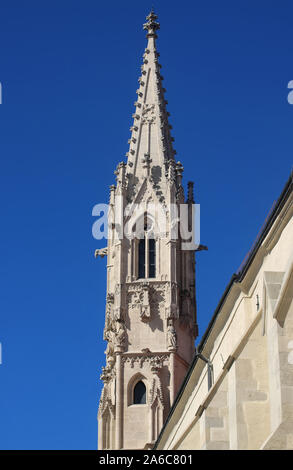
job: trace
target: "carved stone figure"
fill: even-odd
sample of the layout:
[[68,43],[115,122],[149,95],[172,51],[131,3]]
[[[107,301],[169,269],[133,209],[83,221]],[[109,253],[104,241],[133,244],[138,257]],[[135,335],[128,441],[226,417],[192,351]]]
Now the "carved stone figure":
[[117,321],[116,324],[116,331],[115,342],[115,346],[123,347],[125,346],[126,338],[126,331],[124,323]]
[[168,325],[167,335],[167,339],[168,349],[176,349],[177,347],[177,338],[176,331],[172,323]]

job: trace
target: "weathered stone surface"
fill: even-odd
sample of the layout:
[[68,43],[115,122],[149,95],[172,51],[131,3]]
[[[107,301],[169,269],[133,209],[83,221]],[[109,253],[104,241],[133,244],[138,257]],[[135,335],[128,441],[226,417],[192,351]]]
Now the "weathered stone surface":
[[[151,447],[157,438],[194,354],[194,341],[197,333],[195,299],[195,251],[183,252],[180,241],[172,238],[173,221],[170,208],[172,204],[178,208],[184,201],[184,191],[181,184],[183,168],[179,161],[176,165],[164,94],[156,44],[157,17],[151,13],[146,24],[148,42],[142,66],[135,112],[127,156],[127,163],[121,162],[116,168],[116,186],[111,186],[110,199],[108,247],[96,252],[96,256],[107,256],[107,296],[104,338],[108,343],[106,351],[106,366],[103,370],[104,389],[101,396],[98,416],[99,426],[99,449],[140,449]],[[134,404],[134,386],[141,381],[146,387],[146,401],[142,404]],[[145,239],[145,272],[143,276],[139,274],[139,244],[141,239]],[[151,267],[148,261],[151,239],[155,240],[155,272],[150,273]],[[118,237],[117,230],[118,224],[120,229],[130,237]],[[144,213],[138,213],[138,204],[144,204]],[[162,227],[162,216],[166,216],[166,227]],[[119,218],[119,204],[123,215]],[[188,195],[193,199],[191,188]]]
[[289,188],[285,192],[284,201],[274,223],[267,232],[263,241],[242,280],[233,284],[205,343],[203,353],[212,362],[214,374],[214,386],[208,391],[206,365],[201,361],[196,362],[185,388],[157,445],[158,449],[293,449],[293,295],[293,198],[292,179]]

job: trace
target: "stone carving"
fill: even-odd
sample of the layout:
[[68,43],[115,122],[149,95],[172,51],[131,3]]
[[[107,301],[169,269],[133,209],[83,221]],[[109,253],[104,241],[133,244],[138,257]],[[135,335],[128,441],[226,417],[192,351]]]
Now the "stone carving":
[[113,303],[114,301],[114,294],[112,293],[108,293],[106,299],[107,303]]
[[143,282],[135,284],[129,284],[127,295],[127,304],[129,309],[134,311],[138,311],[140,316],[141,320],[145,322],[150,322],[151,318],[156,316],[160,314],[161,307],[164,303],[166,298],[166,293],[167,283],[163,282]]
[[113,317],[114,321],[119,322],[123,321],[123,308],[119,306],[117,307],[115,307],[113,313]]
[[163,408],[164,408],[164,399],[162,385],[160,378],[158,374],[158,373],[157,369],[154,373],[154,375],[150,389],[149,395],[149,399],[148,401],[150,406],[153,406],[156,400],[158,400],[158,404]]
[[170,182],[170,183],[174,183],[176,179],[175,161],[174,160],[170,160],[169,163],[168,174],[167,176]]
[[150,166],[151,161],[152,163],[152,159],[151,159],[149,154],[147,153],[145,153],[143,159],[142,158],[143,168],[149,168]]
[[172,319],[177,319],[179,314],[177,298],[178,298],[177,291],[178,293],[178,288],[177,283],[173,282],[167,284],[167,306],[165,310],[166,312],[166,318],[167,320]]
[[108,342],[107,347],[105,352],[106,354],[106,361],[108,366],[112,367],[115,362],[115,352],[122,352],[126,345],[126,341],[127,337],[125,325],[123,321],[109,318],[106,322],[104,333],[104,339]]
[[127,184],[126,171],[127,164],[124,162],[120,162],[117,166],[116,170],[114,173],[116,176],[117,187],[116,190],[116,195],[117,195],[121,194],[126,187]]
[[107,347],[105,352],[106,356],[106,367],[108,367],[109,371],[113,366],[115,362],[114,348],[113,346],[114,336],[115,336],[114,334],[110,337],[111,336],[106,336],[109,337]]
[[172,304],[176,304],[177,302],[177,284],[173,282],[171,284],[171,302]]
[[150,321],[150,310],[149,299],[148,301],[149,294],[148,289],[144,289],[139,292],[134,292],[128,293],[127,297],[130,308],[139,312],[140,317],[142,321],[146,322]]
[[142,305],[140,311],[140,316],[142,321],[145,322],[149,322],[150,320],[150,311],[149,306]]
[[104,367],[102,367],[102,373],[100,377],[102,381],[103,381],[105,385],[107,384],[113,379],[114,375],[113,368],[111,368],[108,366]]
[[149,322],[151,318],[150,302],[149,295],[149,286],[146,282],[142,285],[143,293],[142,305],[140,305],[140,317],[143,322]]
[[155,356],[151,358],[150,363],[151,369],[154,374],[158,374],[159,370],[163,367],[163,362],[162,357],[158,356]]
[[133,292],[128,292],[127,296],[128,302],[131,306],[132,308],[136,306],[142,302],[143,298],[143,294],[142,292],[132,291]]
[[115,297],[114,306],[113,319],[116,321],[123,321],[123,316],[122,297],[122,285],[118,283],[117,283],[115,287]]
[[145,354],[151,354],[151,352],[149,348],[143,348],[141,351]]
[[115,305],[120,302],[121,286],[117,283],[115,290],[115,296],[112,292],[107,294],[106,311],[106,316],[104,332],[104,339],[108,342],[107,347],[105,352],[106,356],[106,361],[107,367],[111,369],[115,362],[115,352],[122,352],[126,345],[126,337],[127,339],[126,328],[124,322],[122,318],[122,308]]
[[175,328],[173,324],[174,323],[169,323],[167,331],[167,344],[168,350],[172,351],[177,349],[177,337]]
[[143,158],[142,160],[144,172],[146,177],[149,176],[150,171],[150,167],[152,160],[150,157],[151,156],[147,153],[145,153]]
[[142,123],[145,124],[147,123],[152,124],[155,122],[155,104],[145,104],[143,105],[142,114]]
[[108,253],[108,248],[106,247],[101,249],[96,249],[95,252],[95,257],[96,259],[99,255],[102,259],[105,255],[106,257]]
[[117,347],[122,348],[125,346],[126,338],[126,328],[124,323],[120,321],[117,321],[116,324],[116,328],[115,345],[117,349]]
[[114,300],[114,295],[113,293],[109,293],[107,294],[106,303],[106,319],[108,315],[110,318],[111,316]]
[[112,327],[113,311],[114,296],[111,292],[107,294],[106,307],[105,325],[104,332],[104,339],[107,340],[108,340],[106,336],[109,335],[110,332]]
[[115,406],[113,403],[111,395],[111,390],[113,387],[113,379],[111,384],[110,382],[112,378],[109,378],[107,372],[105,372],[105,368],[102,368],[103,372],[102,373],[101,378],[104,382],[104,386],[101,395],[98,412],[99,417],[102,417],[107,411],[107,409],[114,418],[115,418]]
[[150,309],[152,313],[153,316],[159,316],[165,302],[166,297],[164,289],[159,289],[153,286],[151,286],[150,291]]
[[144,364],[148,364],[150,367],[154,367],[154,363],[161,364],[160,368],[161,367],[166,363],[168,363],[169,359],[169,355],[167,354],[156,354],[149,352],[147,353],[134,353],[130,355],[126,356],[122,356],[122,362],[126,364],[130,364],[130,365],[132,369],[137,362],[138,366],[143,368]]

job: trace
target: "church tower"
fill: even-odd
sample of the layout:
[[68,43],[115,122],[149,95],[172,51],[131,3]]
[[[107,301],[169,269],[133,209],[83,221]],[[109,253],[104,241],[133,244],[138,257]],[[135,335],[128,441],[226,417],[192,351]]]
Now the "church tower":
[[148,16],[144,28],[147,32],[147,46],[144,52],[131,131],[127,161],[119,163],[116,170],[116,184],[110,187],[110,202],[108,218],[108,247],[96,251],[96,256],[107,256],[107,290],[104,338],[107,342],[106,361],[101,377],[104,383],[98,411],[99,449],[150,449],[157,438],[195,353],[194,341],[197,335],[195,285],[195,250],[186,249],[180,228],[183,206],[191,219],[193,199],[193,183],[189,183],[186,201],[182,184],[183,165],[175,160],[176,152],[173,147],[167,110],[156,42],[159,24],[153,10]]

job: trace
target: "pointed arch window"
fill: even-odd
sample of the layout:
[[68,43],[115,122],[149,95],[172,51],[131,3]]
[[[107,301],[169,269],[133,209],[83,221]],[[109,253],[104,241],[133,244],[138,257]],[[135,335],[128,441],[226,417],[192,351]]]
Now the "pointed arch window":
[[155,239],[153,238],[149,238],[148,243],[149,244],[148,249],[148,258],[149,278],[154,278],[155,276],[155,254],[156,256],[155,250],[156,252]]
[[149,278],[156,278],[156,242],[154,238],[149,238],[147,235],[143,238],[138,241],[138,279]]
[[146,404],[146,389],[145,384],[141,381],[139,381],[135,386],[133,392],[133,404]]
[[146,245],[145,240],[146,242],[145,237],[144,238],[139,240],[138,249],[138,278],[145,278],[145,256],[146,248],[145,250]]
[[148,217],[146,212],[144,215],[144,230],[142,236],[138,242],[138,279],[147,278],[156,278],[156,242],[153,235],[152,230],[152,221]]

